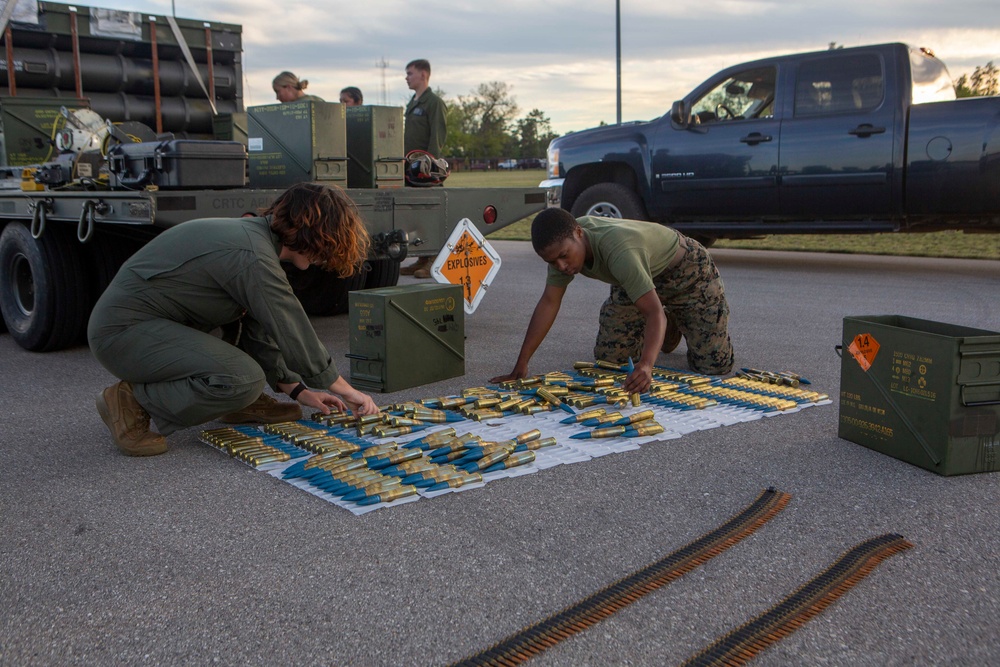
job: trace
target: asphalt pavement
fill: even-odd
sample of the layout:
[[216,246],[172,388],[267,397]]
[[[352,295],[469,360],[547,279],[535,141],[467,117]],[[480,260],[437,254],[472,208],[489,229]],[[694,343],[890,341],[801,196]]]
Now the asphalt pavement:
[[[491,483],[481,489],[429,499],[357,516],[246,466],[199,442],[197,428],[175,433],[166,455],[138,460],[118,454],[94,408],[95,395],[114,380],[82,346],[48,355],[23,352],[6,334],[0,335],[4,405],[0,413],[0,665],[329,665],[442,665],[465,657],[674,551],[732,517],[770,486],[793,495],[788,507],[754,534],[681,578],[533,659],[535,665],[679,664],[723,634],[764,612],[863,540],[885,533],[900,533],[915,546],[890,558],[820,615],[755,658],[755,665],[1000,665],[1000,472],[944,478],[837,437],[840,359],[835,352],[845,315],[897,314],[1000,332],[1000,262],[720,250],[713,252],[727,286],[738,366],[799,372],[834,402],[785,416],[703,431],[622,453]],[[375,398],[378,403],[453,393],[511,369],[546,270],[526,243],[494,242],[504,266],[466,328],[466,376]],[[531,364],[531,372],[562,370],[591,357],[597,314],[607,286],[580,277],[570,287],[559,319]],[[315,318],[313,322],[337,360],[347,352],[348,318]],[[684,346],[660,362],[682,367]]]

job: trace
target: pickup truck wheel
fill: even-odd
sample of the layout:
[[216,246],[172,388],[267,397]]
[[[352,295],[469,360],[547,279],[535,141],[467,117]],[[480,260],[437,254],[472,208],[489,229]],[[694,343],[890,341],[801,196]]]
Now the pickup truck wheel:
[[400,263],[389,258],[371,259],[368,263],[370,267],[364,285],[364,289],[371,289],[376,288],[389,287],[397,285],[399,276]]
[[699,235],[691,235],[691,238],[700,243],[703,247],[708,248],[715,244],[718,238]]
[[637,193],[625,186],[617,183],[599,183],[588,188],[581,194],[573,204],[571,212],[574,217],[580,217],[586,215],[623,219],[648,220],[641,200]]
[[39,239],[34,239],[26,226],[18,222],[7,223],[0,237],[0,312],[13,339],[23,348],[40,352],[62,349],[80,341],[85,333],[90,307],[88,283],[84,275],[79,247],[61,227],[51,224]]
[[367,273],[364,269],[347,278],[343,278],[335,273],[325,271],[313,265],[304,271],[286,265],[285,270],[294,292],[308,315],[323,316],[340,314],[348,312],[349,303],[348,292],[363,289]]

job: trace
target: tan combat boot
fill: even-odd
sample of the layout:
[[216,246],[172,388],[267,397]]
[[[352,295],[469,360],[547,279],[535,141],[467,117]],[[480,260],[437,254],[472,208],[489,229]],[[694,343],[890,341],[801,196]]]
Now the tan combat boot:
[[150,416],[141,406],[134,397],[132,385],[127,382],[121,381],[103,390],[97,397],[96,405],[101,418],[109,429],[116,445],[124,453],[131,456],[150,456],[162,454],[168,450],[166,439],[160,434],[150,431]]
[[241,410],[224,415],[218,419],[224,423],[263,423],[267,424],[294,421],[302,419],[302,411],[297,403],[282,402],[278,401],[266,394],[262,394],[256,401]]

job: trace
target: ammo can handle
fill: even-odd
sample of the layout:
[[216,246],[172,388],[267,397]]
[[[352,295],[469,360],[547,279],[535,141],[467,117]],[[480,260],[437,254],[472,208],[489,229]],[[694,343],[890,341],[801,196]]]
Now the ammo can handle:
[[985,386],[996,385],[996,383],[990,382],[984,382],[980,383],[969,383],[961,385],[960,397],[963,406],[968,407],[979,407],[996,405],[1000,405],[1000,398],[993,400],[976,401],[970,402],[965,399],[965,392],[967,387]]
[[362,355],[350,353],[346,353],[344,357],[351,359],[367,361],[380,361],[380,359],[376,357],[375,358],[369,357]]

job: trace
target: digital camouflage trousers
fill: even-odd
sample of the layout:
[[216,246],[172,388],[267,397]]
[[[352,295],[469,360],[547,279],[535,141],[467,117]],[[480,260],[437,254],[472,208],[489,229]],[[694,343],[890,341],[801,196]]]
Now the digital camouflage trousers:
[[[693,239],[680,235],[681,246],[686,250],[685,256],[677,266],[653,278],[655,290],[668,316],[668,338],[670,321],[680,330],[687,342],[687,357],[690,368],[701,373],[714,375],[728,373],[734,365],[734,352],[728,329],[729,308],[725,297],[724,286],[717,268],[705,248]],[[594,358],[621,364],[640,357],[644,340],[645,319],[622,287],[611,286],[609,297],[601,307],[598,333],[594,351]]]

